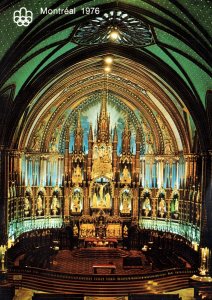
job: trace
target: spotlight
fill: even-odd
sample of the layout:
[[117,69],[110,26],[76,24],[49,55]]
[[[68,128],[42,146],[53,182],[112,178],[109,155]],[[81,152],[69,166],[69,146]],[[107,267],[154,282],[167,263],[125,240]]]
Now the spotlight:
[[105,72],[108,73],[111,71],[111,67],[109,66],[105,66],[104,69]]
[[113,60],[114,59],[110,56],[108,56],[104,58],[104,62],[109,65],[112,64]]
[[111,34],[109,35],[111,40],[115,41],[119,38],[119,34],[116,28],[112,29],[113,30],[109,33]]

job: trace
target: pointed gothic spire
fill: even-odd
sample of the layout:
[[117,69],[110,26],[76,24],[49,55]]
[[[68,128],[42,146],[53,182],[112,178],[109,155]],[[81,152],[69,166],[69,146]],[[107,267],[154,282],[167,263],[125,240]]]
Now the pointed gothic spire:
[[118,139],[117,128],[115,124],[113,135],[113,142],[118,142]]
[[106,93],[103,93],[101,105],[100,114],[98,119],[97,120],[97,141],[100,142],[109,142],[110,138],[110,118],[107,111],[107,100]]
[[122,136],[122,152],[125,152],[126,153],[130,152],[131,134],[131,132],[129,128],[129,122],[128,115],[127,117],[126,115],[125,126]]
[[89,132],[88,141],[90,142],[91,141],[92,143],[93,139],[93,136],[92,123],[90,123]]
[[108,117],[107,110],[107,95],[105,91],[103,94],[101,106],[100,115],[100,119],[104,117]]

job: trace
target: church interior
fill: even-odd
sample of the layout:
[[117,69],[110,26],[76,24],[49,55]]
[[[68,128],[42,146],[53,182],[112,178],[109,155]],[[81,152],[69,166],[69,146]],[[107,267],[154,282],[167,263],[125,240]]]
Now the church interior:
[[[1,64],[0,75],[0,293],[2,300],[81,299],[89,300],[108,299],[127,300],[150,299],[212,299],[212,144],[211,23],[212,3],[208,0],[119,0],[65,1],[47,0],[43,1],[5,0],[0,3]],[[14,11],[19,12],[22,6],[33,12],[33,19],[26,19],[29,24],[15,23]]]

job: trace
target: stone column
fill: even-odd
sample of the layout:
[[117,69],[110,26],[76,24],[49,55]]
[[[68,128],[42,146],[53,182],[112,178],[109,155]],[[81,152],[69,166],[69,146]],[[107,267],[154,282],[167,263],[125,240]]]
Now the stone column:
[[[210,152],[207,154],[203,154],[202,157],[202,176],[201,180],[202,194],[202,202],[201,223],[201,227],[200,246],[204,248],[206,247],[209,249],[209,253],[211,253],[212,247],[212,151],[208,151]],[[212,275],[212,268],[210,264],[209,270],[209,274]]]
[[9,151],[7,150],[1,150],[1,158],[0,156],[1,162],[1,176],[0,181],[1,179],[0,202],[1,209],[0,212],[0,244],[6,244],[7,242],[8,220],[8,198],[9,178]]
[[84,187],[83,189],[84,195],[84,205],[83,210],[85,215],[88,215],[89,213],[89,208],[90,210],[89,203],[89,185],[88,187]]
[[132,213],[133,219],[137,219],[138,217],[138,190],[139,188],[135,186],[135,184],[133,181],[133,204],[132,202],[133,208]]

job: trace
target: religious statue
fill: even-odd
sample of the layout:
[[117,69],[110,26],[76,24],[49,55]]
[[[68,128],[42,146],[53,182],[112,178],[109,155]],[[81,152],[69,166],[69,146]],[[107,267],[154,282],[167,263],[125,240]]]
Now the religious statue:
[[77,237],[78,235],[78,228],[76,224],[75,224],[73,228],[73,236]]
[[38,215],[41,215],[43,211],[43,201],[39,193],[37,200],[37,211]]
[[54,215],[56,215],[58,213],[59,205],[58,200],[56,196],[57,195],[54,195],[52,201],[51,208]]
[[173,150],[172,152],[172,145],[170,140],[166,140],[164,148],[164,153],[167,154],[172,154]]
[[80,203],[81,205],[80,197],[79,193],[76,193],[73,198],[73,212],[80,212],[81,210]]
[[153,143],[153,142],[150,136],[149,139],[147,141],[147,149],[146,153],[149,154],[154,154]]
[[80,233],[81,238],[82,237],[86,237],[86,227],[84,226],[86,226],[84,223],[82,226],[81,224]]
[[162,198],[160,198],[159,203],[159,204],[158,208],[160,217],[164,217],[164,215],[166,211],[166,203],[164,199]]
[[39,136],[34,136],[33,139],[31,147],[31,149],[35,151],[39,151],[40,144],[40,140]]
[[122,210],[121,212],[124,213],[130,213],[129,201],[129,197],[125,192],[123,195]]
[[179,210],[179,202],[177,198],[175,200],[175,212],[178,212]]
[[126,165],[125,166],[122,173],[121,182],[124,183],[131,183],[131,176],[129,171]]
[[74,169],[73,173],[72,180],[74,183],[82,183],[82,171],[78,163],[77,165]]
[[148,216],[150,211],[151,211],[151,205],[149,197],[146,197],[143,204],[143,208],[145,213],[145,216]]
[[24,215],[27,216],[29,215],[30,206],[30,202],[27,196],[26,198],[25,196],[24,201]]
[[81,177],[81,169],[78,163],[75,169],[74,167],[74,175],[79,177],[80,175]]
[[128,227],[125,225],[123,229],[123,236],[124,238],[128,237]]
[[103,192],[105,185],[106,187],[107,183],[103,184],[98,184],[99,188],[100,187],[99,191],[100,201],[104,199],[104,194],[103,196],[104,192],[104,190]]
[[104,175],[105,176],[112,179],[113,175],[112,168],[111,149],[111,146],[108,146],[104,143],[100,143],[102,144],[94,145],[93,150],[93,161],[92,172],[91,177],[94,178],[99,177]]

